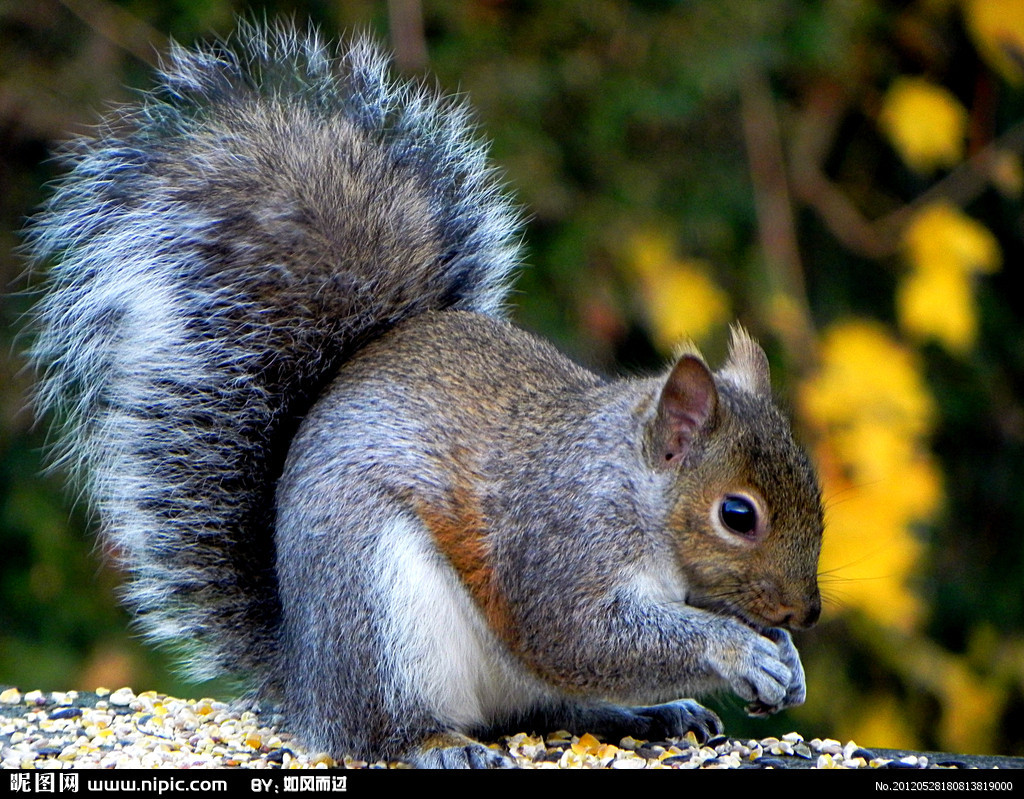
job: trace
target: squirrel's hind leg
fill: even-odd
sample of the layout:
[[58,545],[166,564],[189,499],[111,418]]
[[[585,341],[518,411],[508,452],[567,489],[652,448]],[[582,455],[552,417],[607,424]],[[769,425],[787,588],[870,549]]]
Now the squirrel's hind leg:
[[466,736],[456,733],[445,733],[432,736],[413,754],[406,759],[416,768],[441,769],[489,769],[516,768],[514,761],[504,754]]

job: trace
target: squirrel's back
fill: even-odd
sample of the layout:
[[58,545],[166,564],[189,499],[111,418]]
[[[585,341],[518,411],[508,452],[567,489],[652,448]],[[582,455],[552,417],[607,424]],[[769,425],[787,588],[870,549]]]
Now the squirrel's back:
[[297,423],[346,357],[393,326],[426,310],[455,309],[499,315],[518,255],[517,217],[487,165],[483,146],[472,135],[464,107],[417,86],[390,80],[384,57],[364,39],[337,55],[312,32],[244,27],[236,42],[194,50],[176,48],[155,92],[110,118],[96,137],[72,145],[71,170],[29,232],[36,260],[53,262],[47,293],[38,310],[39,336],[34,355],[43,373],[39,397],[42,407],[58,413],[65,427],[61,454],[81,475],[104,529],[134,577],[127,596],[150,634],[165,640],[198,644],[205,657],[194,661],[198,675],[264,670],[275,649],[279,611],[274,562],[273,489]]

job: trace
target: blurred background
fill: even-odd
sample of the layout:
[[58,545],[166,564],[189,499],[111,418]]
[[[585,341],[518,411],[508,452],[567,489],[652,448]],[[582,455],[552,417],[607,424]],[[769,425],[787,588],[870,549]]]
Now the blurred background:
[[20,318],[32,304],[17,234],[60,166],[48,160],[56,143],[95,122],[104,109],[151,85],[151,70],[171,38],[183,43],[231,31],[235,14],[312,20],[330,36],[370,29],[396,51],[396,69],[469,95],[498,166],[530,216],[525,235],[529,266],[519,279],[516,317],[590,366],[612,373],[660,369],[681,337],[693,337],[715,364],[723,355],[729,322],[739,319],[767,346],[777,387],[820,466],[829,513],[821,577],[827,605],[819,627],[797,637],[808,670],[809,702],[781,718],[746,720],[737,698],[717,701],[733,734],[761,736],[799,729],[806,737],[833,736],[865,745],[1024,755],[1024,200],[1024,2],[1020,0],[572,0],[233,2],[226,0],[6,0],[0,3],[0,285],[5,286],[0,333],[0,683],[31,689],[149,688],[186,695],[226,693],[227,686],[186,684],[163,657],[135,638],[115,599],[120,576],[103,562],[85,513],[59,473],[41,476],[46,429],[26,409],[32,381],[21,354],[30,343]]

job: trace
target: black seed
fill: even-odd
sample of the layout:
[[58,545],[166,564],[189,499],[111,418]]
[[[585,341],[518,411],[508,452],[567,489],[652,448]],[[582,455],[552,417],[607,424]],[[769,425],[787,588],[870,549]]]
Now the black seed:
[[82,709],[75,707],[62,707],[48,714],[50,719],[62,719],[78,717],[82,715]]

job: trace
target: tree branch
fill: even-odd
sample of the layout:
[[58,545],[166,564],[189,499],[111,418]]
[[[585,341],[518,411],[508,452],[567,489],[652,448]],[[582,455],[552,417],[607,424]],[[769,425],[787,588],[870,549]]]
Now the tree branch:
[[741,84],[741,115],[759,228],[759,238],[773,290],[781,292],[786,299],[786,309],[781,315],[776,307],[767,309],[769,320],[785,347],[788,355],[799,370],[805,371],[813,365],[815,335],[807,297],[784,155],[776,110],[768,83],[763,73],[753,72]]
[[103,0],[58,0],[61,4],[102,37],[121,49],[130,53],[141,61],[154,67],[158,66],[158,54],[168,51],[168,39],[149,25],[124,9]]

